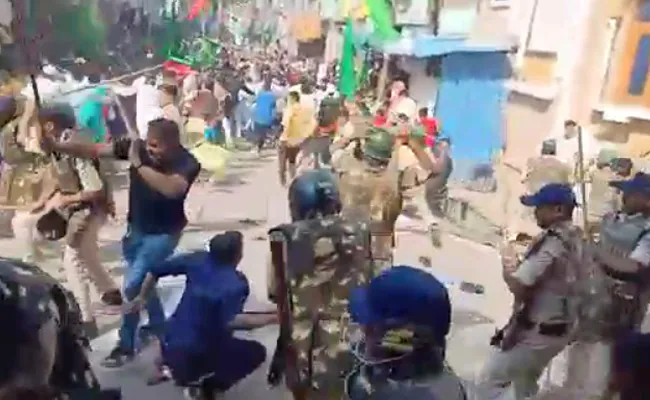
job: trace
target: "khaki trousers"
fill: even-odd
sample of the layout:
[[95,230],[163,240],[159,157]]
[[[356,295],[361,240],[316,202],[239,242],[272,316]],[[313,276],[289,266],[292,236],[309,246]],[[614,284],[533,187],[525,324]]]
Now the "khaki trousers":
[[594,343],[576,342],[571,345],[567,350],[567,361],[565,367],[566,379],[563,386],[573,392],[581,393],[583,399],[603,399],[608,391],[612,360],[611,355],[613,346],[612,342],[603,341]]
[[108,272],[102,265],[99,258],[98,234],[107,217],[102,213],[91,214],[79,241],[73,246],[65,244],[63,260],[63,264],[69,288],[79,303],[83,320],[88,322],[93,319],[92,313],[91,286],[101,295],[118,287]]
[[532,331],[522,333],[522,340],[511,349],[506,351],[495,349],[487,361],[479,377],[478,388],[481,400],[495,400],[499,399],[520,400],[528,399],[538,393],[538,381],[544,370],[554,357],[564,349],[568,342],[568,337],[556,337],[544,336]]
[[38,240],[38,235],[36,229],[37,222],[40,215],[34,214],[28,211],[16,211],[16,212],[11,222],[15,237],[20,247],[23,247],[23,259],[26,261],[33,261],[39,255]]

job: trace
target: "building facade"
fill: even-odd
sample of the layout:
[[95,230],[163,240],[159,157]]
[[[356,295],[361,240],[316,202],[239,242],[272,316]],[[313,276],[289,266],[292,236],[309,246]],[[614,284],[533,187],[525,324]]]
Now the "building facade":
[[[647,81],[650,70],[650,0],[577,0],[570,2],[555,0],[523,0],[510,3],[508,19],[517,31],[518,50],[512,59],[513,77],[508,83],[509,93],[505,114],[505,148],[501,158],[499,178],[507,210],[515,210],[518,197],[524,190],[521,180],[527,159],[537,156],[542,140],[562,136],[564,120],[573,119],[583,127],[583,133],[597,139],[603,147],[616,148],[621,155],[632,158],[637,169],[647,169],[650,152],[650,86]],[[516,220],[517,212],[507,212]],[[510,225],[518,222],[510,221],[505,224]]]

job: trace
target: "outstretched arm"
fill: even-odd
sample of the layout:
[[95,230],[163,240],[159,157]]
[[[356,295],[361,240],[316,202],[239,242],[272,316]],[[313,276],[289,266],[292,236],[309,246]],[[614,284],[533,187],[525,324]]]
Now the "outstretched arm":
[[279,321],[277,313],[240,313],[230,322],[229,327],[234,330],[251,330],[261,328],[268,325],[277,324]]

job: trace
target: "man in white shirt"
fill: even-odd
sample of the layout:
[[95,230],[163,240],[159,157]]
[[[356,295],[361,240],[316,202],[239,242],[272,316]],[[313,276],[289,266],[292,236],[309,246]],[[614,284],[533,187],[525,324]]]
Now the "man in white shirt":
[[573,166],[577,164],[579,150],[578,133],[578,129],[582,129],[582,143],[585,168],[588,167],[589,163],[597,158],[603,146],[594,136],[577,125],[575,121],[570,120],[565,122],[565,128],[563,137],[557,139],[557,156],[560,160]]
[[407,89],[403,89],[392,102],[389,111],[389,120],[393,122],[398,122],[400,114],[407,117],[410,124],[414,124],[417,120],[417,114],[418,110],[417,103],[410,97]]
[[133,81],[132,86],[114,85],[111,87],[119,96],[129,96],[136,95],[136,123],[139,134],[142,139],[146,139],[149,122],[159,118],[163,118],[164,114],[159,102],[160,95],[158,90],[146,76],[142,76]]

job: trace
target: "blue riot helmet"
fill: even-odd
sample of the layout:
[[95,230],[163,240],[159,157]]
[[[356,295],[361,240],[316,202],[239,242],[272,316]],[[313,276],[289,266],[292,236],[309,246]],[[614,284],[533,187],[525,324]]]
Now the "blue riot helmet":
[[[351,400],[406,398],[439,399],[463,399],[465,395],[460,379],[449,370],[444,361],[447,335],[451,324],[451,305],[447,289],[442,282],[423,270],[407,266],[395,266],[372,279],[367,286],[356,289],[350,297],[349,310],[352,321],[362,326],[363,334],[352,343],[353,354],[357,358],[359,367],[346,378],[346,393]],[[428,393],[421,397],[420,392]]]
[[288,194],[291,217],[293,221],[315,218],[319,216],[331,215],[339,213],[341,209],[341,203],[336,178],[329,170],[323,169],[314,169],[306,172],[295,178],[290,185]]
[[446,287],[434,276],[422,270],[408,266],[394,266],[373,279],[367,286],[356,289],[351,296],[349,310],[353,321],[363,326],[378,327],[389,329],[410,326],[421,332],[428,331],[431,339],[439,345],[444,346],[445,338],[449,331],[451,322],[451,305]]

